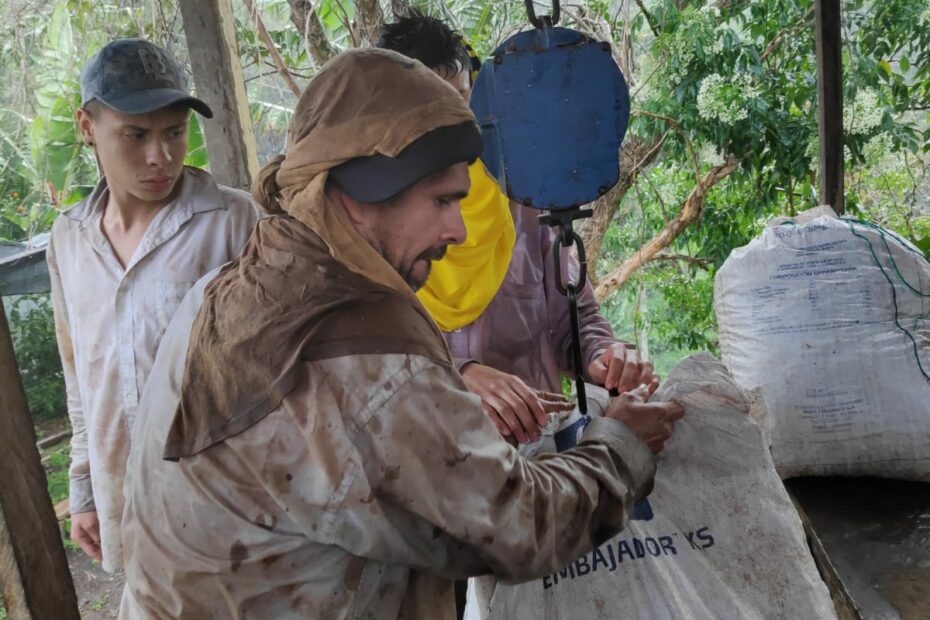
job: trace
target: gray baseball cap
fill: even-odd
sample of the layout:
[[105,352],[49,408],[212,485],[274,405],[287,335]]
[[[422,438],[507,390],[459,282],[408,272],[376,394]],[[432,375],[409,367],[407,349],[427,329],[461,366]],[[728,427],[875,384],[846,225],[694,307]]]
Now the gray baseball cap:
[[147,41],[140,39],[117,39],[104,46],[84,67],[81,77],[82,106],[95,100],[119,112],[131,115],[145,114],[179,103],[184,103],[207,118],[213,118],[212,110],[201,100],[190,95],[187,80],[181,67],[165,50]]

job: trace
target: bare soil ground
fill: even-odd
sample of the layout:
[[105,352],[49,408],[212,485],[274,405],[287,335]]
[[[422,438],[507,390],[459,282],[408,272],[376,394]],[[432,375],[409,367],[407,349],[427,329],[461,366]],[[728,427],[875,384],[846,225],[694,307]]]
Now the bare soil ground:
[[123,574],[110,575],[103,570],[100,564],[93,561],[81,551],[70,548],[66,550],[77,596],[82,620],[111,620],[117,618],[120,600],[122,594]]

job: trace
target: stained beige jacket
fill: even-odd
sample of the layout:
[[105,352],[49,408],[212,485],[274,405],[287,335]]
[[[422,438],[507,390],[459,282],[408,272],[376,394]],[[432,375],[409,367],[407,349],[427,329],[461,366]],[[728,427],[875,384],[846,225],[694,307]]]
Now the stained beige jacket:
[[122,487],[132,425],[138,411],[139,396],[154,361],[159,342],[177,306],[194,283],[206,273],[235,257],[243,246],[259,215],[251,196],[242,191],[217,185],[207,172],[186,167],[179,197],[159,212],[146,231],[132,259],[124,270],[100,228],[108,193],[105,181],[86,199],[56,219],[47,252],[58,340],[67,392],[67,406],[73,430],[70,473],[70,512],[98,512],[104,567],[109,570],[119,567],[119,524],[122,514]]
[[493,572],[509,582],[541,577],[574,559],[622,527],[634,501],[650,489],[655,466],[649,450],[624,425],[606,418],[593,421],[576,450],[526,461],[501,438],[452,367],[415,354],[347,355],[302,364],[299,384],[274,411],[243,432],[179,462],[162,460],[167,433],[175,414],[191,325],[201,304],[208,276],[185,298],[165,336],[140,406],[146,415],[135,428],[122,536],[128,572],[120,618],[454,618],[450,579]]

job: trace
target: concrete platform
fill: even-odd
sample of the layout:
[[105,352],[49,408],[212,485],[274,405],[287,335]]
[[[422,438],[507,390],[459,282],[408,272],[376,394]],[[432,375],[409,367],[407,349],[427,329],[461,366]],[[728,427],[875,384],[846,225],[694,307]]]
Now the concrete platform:
[[789,479],[785,484],[801,510],[815,557],[834,598],[841,620],[930,620],[930,484],[869,478],[814,478]]

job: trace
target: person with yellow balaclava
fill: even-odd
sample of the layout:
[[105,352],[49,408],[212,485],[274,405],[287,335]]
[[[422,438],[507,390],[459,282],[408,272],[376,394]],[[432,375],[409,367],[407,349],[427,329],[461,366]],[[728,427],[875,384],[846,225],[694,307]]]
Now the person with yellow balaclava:
[[[443,332],[468,388],[481,397],[485,411],[504,437],[520,443],[539,438],[539,426],[546,423],[546,410],[561,399],[561,377],[572,374],[570,355],[571,334],[567,299],[556,291],[551,252],[560,250],[554,230],[538,223],[538,212],[510,201],[479,159],[469,167],[471,190],[460,206],[467,233],[466,242],[449,248],[444,259],[436,263],[418,298]],[[438,19],[415,11],[384,27],[377,46],[398,52],[422,62],[457,90],[467,100],[480,63],[460,34]],[[645,383],[654,389],[658,383],[651,364],[640,359],[635,348],[614,338],[609,322],[600,314],[591,286],[587,284],[578,299],[582,353],[586,370],[585,380],[623,392]],[[561,264],[573,281],[579,269],[576,259],[564,249]]]

